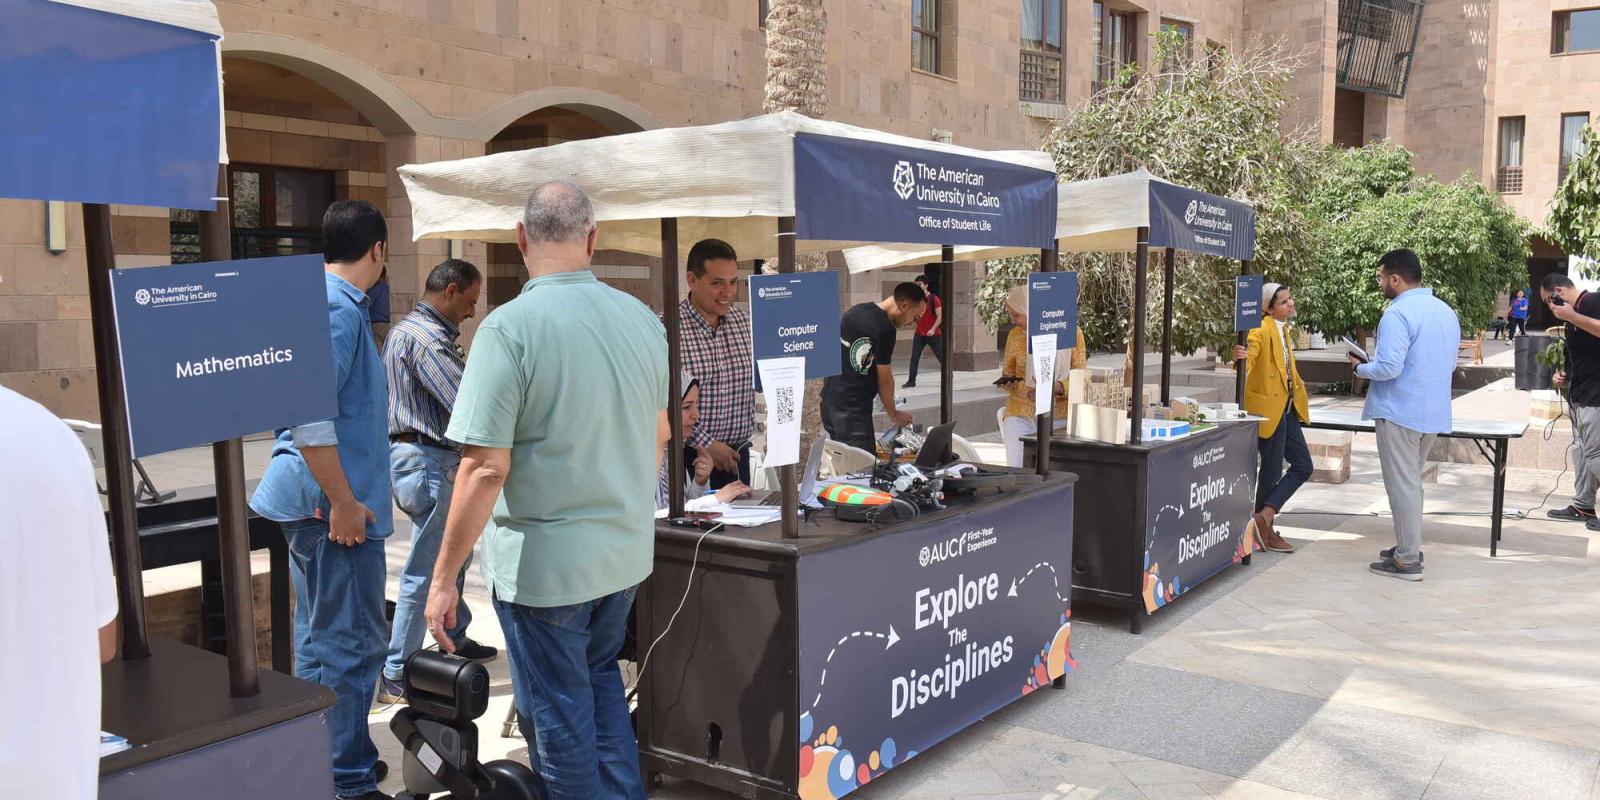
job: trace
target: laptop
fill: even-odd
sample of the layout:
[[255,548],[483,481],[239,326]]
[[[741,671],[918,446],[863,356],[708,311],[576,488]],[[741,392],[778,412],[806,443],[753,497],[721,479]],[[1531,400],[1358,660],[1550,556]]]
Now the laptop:
[[953,429],[957,423],[953,421],[932,428],[926,436],[914,464],[918,468],[926,471],[937,470],[953,461]]
[[[813,442],[810,448],[799,488],[799,502],[801,506],[815,505],[817,490],[816,484],[826,437],[819,436]],[[779,507],[782,502],[782,490],[761,490],[753,492],[750,496],[732,501],[729,505],[736,508],[765,507]]]

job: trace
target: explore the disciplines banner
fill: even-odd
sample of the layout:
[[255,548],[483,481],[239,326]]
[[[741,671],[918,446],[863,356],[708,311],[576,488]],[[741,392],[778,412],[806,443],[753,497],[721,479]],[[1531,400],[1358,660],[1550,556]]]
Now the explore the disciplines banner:
[[1070,628],[1072,484],[1058,483],[1035,491],[993,499],[967,513],[931,520],[862,542],[801,557],[798,565],[800,640],[799,796],[804,800],[834,800],[854,791],[955,733],[1071,671]]
[[1057,184],[1054,172],[1009,163],[934,150],[816,134],[796,134],[794,141],[796,231],[799,239],[947,245],[982,245],[1048,248],[1054,245],[1057,205]]
[[324,268],[320,254],[113,270],[112,289],[132,446],[136,458],[265,431],[333,418],[337,413]]
[[1142,594],[1146,610],[1151,613],[1253,552],[1256,543],[1246,534],[1254,509],[1258,459],[1255,423],[1235,424],[1215,434],[1198,436],[1156,448],[1149,456],[1149,488],[1146,507],[1148,533]]

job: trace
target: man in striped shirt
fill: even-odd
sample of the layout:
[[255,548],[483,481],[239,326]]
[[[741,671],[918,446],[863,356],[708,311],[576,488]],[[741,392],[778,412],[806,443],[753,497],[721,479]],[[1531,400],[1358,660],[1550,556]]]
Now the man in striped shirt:
[[709,457],[713,465],[709,486],[717,490],[735,481],[750,482],[749,443],[755,424],[755,402],[750,319],[747,312],[734,306],[740,283],[736,254],[732,246],[722,240],[705,239],[692,246],[687,259],[689,297],[680,304],[680,334],[683,368],[698,379],[700,420],[687,435],[685,464],[693,463],[697,457]]
[[[389,330],[383,353],[389,389],[388,421],[392,486],[396,503],[412,520],[412,548],[401,576],[389,647],[378,695],[380,702],[396,703],[402,696],[404,660],[420,647],[427,630],[423,612],[442,538],[460,457],[460,447],[444,438],[465,365],[459,342],[460,325],[472,316],[483,285],[478,268],[467,262],[450,258],[434,268],[427,279],[423,297],[414,310]],[[472,617],[464,601],[458,603],[456,627],[450,631],[459,655],[481,661],[495,658],[497,649],[468,640],[464,632]],[[464,581],[465,567],[457,578],[458,589]]]

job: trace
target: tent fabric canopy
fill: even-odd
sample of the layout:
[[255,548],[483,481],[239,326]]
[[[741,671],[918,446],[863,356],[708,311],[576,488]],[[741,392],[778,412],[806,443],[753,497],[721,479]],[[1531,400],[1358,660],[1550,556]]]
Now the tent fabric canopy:
[[[1057,245],[1061,252],[1130,252],[1136,250],[1138,229],[1151,227],[1151,185],[1177,186],[1142,169],[1109,177],[1063,184],[1059,187],[1057,214]],[[885,246],[877,245],[849,249],[843,254],[852,273],[939,260],[939,249],[918,245]],[[1017,248],[956,247],[956,260],[971,261],[1030,254],[1036,251]],[[1214,198],[1219,202],[1239,204],[1237,200]]]
[[91,9],[197,31],[219,38],[224,35],[218,13],[211,0],[47,0],[55,3]]
[[[597,247],[655,256],[660,255],[660,219],[677,218],[680,242],[714,237],[730,242],[742,258],[774,258],[778,250],[776,219],[794,216],[794,135],[808,132],[1004,162],[1053,172],[1054,166],[1048,154],[1037,151],[984,151],[906,137],[785,112],[719,124],[650,130],[474,158],[403,166],[399,172],[411,202],[415,239],[473,239],[512,243],[527,195],[536,185],[555,179],[568,179],[582,187],[594,203],[599,230]],[[799,253],[845,249],[861,242],[797,241]]]

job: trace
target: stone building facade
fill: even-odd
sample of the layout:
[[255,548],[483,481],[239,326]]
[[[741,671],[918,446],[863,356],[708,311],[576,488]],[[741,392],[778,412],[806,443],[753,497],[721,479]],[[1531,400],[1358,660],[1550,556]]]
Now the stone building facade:
[[[513,249],[474,242],[412,242],[408,203],[394,171],[403,164],[464,157],[665,126],[706,124],[760,114],[764,89],[763,0],[216,0],[223,24],[226,115],[236,256],[315,251],[320,210],[334,198],[361,198],[375,203],[389,218],[391,307],[396,315],[412,307],[428,268],[451,252],[487,268],[486,305],[514,296],[522,275]],[[1448,176],[1466,170],[1492,181],[1497,118],[1526,114],[1528,174],[1516,207],[1536,220],[1555,183],[1533,169],[1555,143],[1548,119],[1600,95],[1600,55],[1549,56],[1550,11],[1527,0],[1485,0],[1482,6],[1428,7],[1410,89],[1403,101],[1342,91],[1334,83],[1339,0],[827,0],[828,115],[831,119],[980,148],[1034,148],[1051,123],[1124,63],[1148,64],[1152,33],[1166,28],[1187,37],[1198,55],[1204,46],[1243,47],[1251,38],[1284,39],[1311,52],[1311,65],[1296,78],[1296,122],[1314,125],[1328,142],[1388,135],[1418,150],[1423,168]],[[34,397],[62,416],[97,419],[82,232],[75,205],[50,215],[44,203],[0,200],[0,383]],[[192,216],[156,208],[116,207],[113,231],[119,267],[152,266],[195,257]],[[596,262],[601,277],[659,307],[655,259],[603,252]],[[969,314],[954,331],[959,369],[995,364],[994,339]],[[845,303],[878,298],[909,272],[844,277]],[[955,307],[968,309],[979,265],[957,265]]]

